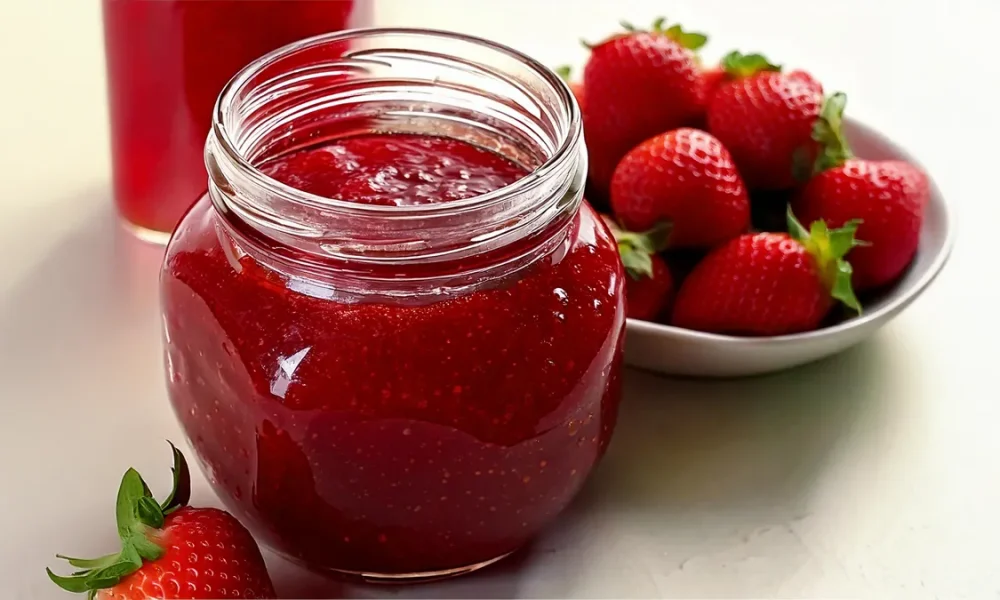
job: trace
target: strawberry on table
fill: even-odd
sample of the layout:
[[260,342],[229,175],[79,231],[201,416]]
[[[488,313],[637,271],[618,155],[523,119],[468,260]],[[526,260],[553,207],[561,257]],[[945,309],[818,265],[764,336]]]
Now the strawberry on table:
[[816,329],[830,311],[836,299],[859,313],[861,308],[851,288],[851,266],[842,259],[858,242],[853,237],[858,223],[850,222],[840,229],[829,230],[822,221],[815,221],[808,232],[789,211],[787,215],[789,233],[766,233],[746,234],[731,240],[708,254],[684,281],[676,297],[672,317],[672,325],[707,332],[736,335],[767,336],[797,333]]
[[749,225],[750,211],[747,191],[729,153],[715,137],[701,130],[682,128],[647,139],[625,155],[616,168],[611,186],[611,202],[614,214],[626,229],[637,231],[649,229],[659,222],[668,220],[671,225],[669,244],[671,248],[687,247],[708,248],[746,231]]
[[834,227],[854,219],[861,220],[857,234],[869,244],[852,250],[849,258],[854,269],[853,285],[859,291],[880,287],[897,279],[911,262],[917,251],[924,211],[930,192],[929,181],[925,173],[915,166],[899,160],[867,160],[855,158],[842,131],[842,116],[847,97],[840,92],[829,98],[814,129],[814,139],[823,146],[814,166],[814,174],[793,200],[797,214],[808,219],[822,219]]
[[658,19],[649,31],[640,31],[626,24],[626,31],[590,47],[592,52],[584,71],[584,84],[586,95],[583,117],[590,158],[590,180],[597,192],[606,194],[616,165],[623,155],[641,141],[660,133],[693,123],[703,116],[705,106],[705,82],[693,51],[704,45],[708,38],[702,34],[685,32],[678,24],[665,28],[663,19]]
[[117,525],[122,547],[118,553],[94,559],[63,558],[79,570],[68,576],[59,576],[46,569],[51,580],[67,591],[86,594],[96,600],[198,599],[221,598],[275,598],[275,594],[258,546],[246,529],[229,513],[213,508],[193,508],[186,506],[190,493],[189,471],[183,455],[172,445],[174,458],[174,489],[162,504],[155,501],[141,476],[132,468],[125,473],[118,494],[116,508]]
[[815,143],[810,135],[823,103],[823,90],[820,83],[803,71],[784,72],[760,54],[745,55],[733,51],[721,63],[729,79],[717,86],[708,104],[707,115],[708,128],[728,149],[750,189],[780,189],[792,187],[796,181],[793,176],[796,160],[810,160],[815,154]]
[[632,318],[653,321],[663,313],[670,302],[673,291],[673,280],[668,266],[657,253],[664,246],[670,226],[662,223],[650,230],[642,233],[630,232],[620,228],[611,218],[603,217],[617,242],[619,253],[627,275],[626,284],[627,317]]

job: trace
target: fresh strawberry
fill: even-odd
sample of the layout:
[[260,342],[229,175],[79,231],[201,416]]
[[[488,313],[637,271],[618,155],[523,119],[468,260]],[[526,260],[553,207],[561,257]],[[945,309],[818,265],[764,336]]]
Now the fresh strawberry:
[[275,594],[258,546],[247,530],[227,512],[211,508],[191,508],[186,506],[190,493],[189,471],[183,455],[172,445],[174,458],[174,489],[162,504],[156,502],[139,474],[132,468],[125,473],[118,493],[116,509],[117,526],[122,545],[120,552],[95,559],[79,559],[60,556],[79,570],[69,577],[59,576],[47,569],[48,576],[63,589],[77,593],[87,593],[89,598],[97,600],[196,599],[221,598],[275,598]]
[[708,38],[701,34],[684,32],[678,24],[665,29],[661,19],[656,21],[650,31],[639,31],[625,23],[626,32],[591,47],[592,53],[583,73],[586,96],[583,117],[590,157],[590,180],[599,192],[606,194],[617,162],[636,144],[659,133],[693,123],[703,115],[705,106],[705,84],[693,51],[704,45]]
[[582,82],[572,80],[572,73],[571,66],[565,65],[555,68],[555,72],[566,82],[578,103],[578,104],[582,113],[584,106],[584,88]]
[[611,187],[611,203],[615,215],[628,230],[645,231],[664,219],[671,222],[670,247],[710,247],[746,231],[749,223],[750,210],[747,191],[729,153],[715,137],[703,131],[687,128],[682,128],[647,139],[625,155],[616,168]]
[[814,138],[823,147],[814,167],[815,174],[799,192],[793,203],[798,213],[807,219],[822,219],[832,226],[838,226],[850,220],[861,220],[857,236],[869,243],[853,250],[849,257],[854,270],[853,284],[857,290],[866,290],[883,286],[897,279],[911,262],[917,251],[925,206],[929,199],[930,185],[927,176],[918,168],[905,162],[894,160],[866,160],[854,158],[842,131],[841,122],[847,96],[837,93],[829,98],[814,129]]
[[704,105],[698,117],[690,122],[690,126],[697,129],[708,131],[707,118],[707,107],[716,89],[728,79],[728,75],[720,65],[702,69],[702,77],[705,94]]
[[723,84],[728,78],[728,74],[721,64],[720,65],[709,68],[703,70],[702,76],[704,81],[707,99],[711,98],[717,88]]
[[815,144],[811,137],[812,128],[823,104],[823,89],[819,82],[803,71],[781,72],[781,68],[758,54],[744,55],[734,51],[723,59],[722,65],[730,79],[719,85],[708,103],[707,116],[708,130],[728,148],[750,189],[782,189],[794,186],[793,170],[797,159],[809,162],[815,154]]
[[627,274],[626,284],[627,316],[631,318],[651,321],[663,314],[671,299],[673,291],[673,280],[668,266],[657,253],[664,246],[670,227],[663,222],[645,233],[630,232],[621,228],[610,218],[605,215],[604,219],[617,241],[621,260]]
[[832,308],[835,298],[860,313],[860,306],[851,288],[851,266],[842,259],[857,243],[854,238],[857,223],[849,223],[841,229],[829,230],[822,221],[815,221],[807,232],[789,211],[787,217],[790,234],[778,233],[746,234],[731,240],[710,253],[685,280],[676,297],[671,324],[689,329],[724,334],[763,336],[790,334],[816,329]]

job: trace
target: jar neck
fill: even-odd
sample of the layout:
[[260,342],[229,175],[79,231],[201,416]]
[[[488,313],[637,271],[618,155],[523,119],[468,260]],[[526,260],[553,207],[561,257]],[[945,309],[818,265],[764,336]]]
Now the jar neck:
[[[275,263],[279,269],[322,281],[335,279],[334,286],[349,294],[402,296],[461,292],[506,277],[558,250],[582,199],[586,165],[579,111],[566,85],[550,70],[514,50],[482,40],[442,31],[370,29],[336,33],[297,42],[252,62],[227,85],[220,96],[205,153],[211,198],[231,236],[250,253]],[[344,137],[367,133],[433,135],[453,138],[493,151],[523,166],[529,174],[514,183],[486,194],[447,202],[407,206],[371,205],[318,196],[288,186],[260,172],[259,165],[288,153]]]

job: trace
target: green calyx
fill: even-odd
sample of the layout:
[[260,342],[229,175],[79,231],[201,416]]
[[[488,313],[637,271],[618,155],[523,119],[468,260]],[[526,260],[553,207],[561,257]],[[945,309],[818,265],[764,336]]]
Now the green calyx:
[[150,532],[162,528],[166,516],[187,504],[191,489],[189,469],[182,453],[171,443],[173,458],[173,486],[170,495],[161,503],[157,503],[139,473],[131,468],[124,474],[118,493],[116,505],[116,523],[122,546],[120,552],[93,559],[81,559],[57,555],[79,570],[68,576],[60,576],[46,569],[49,578],[63,589],[75,593],[87,593],[90,600],[95,597],[98,590],[115,586],[126,576],[142,567],[143,560],[154,561],[163,556],[164,550],[150,539]]
[[556,74],[562,79],[568,83],[570,82],[571,78],[572,68],[568,65],[562,65],[553,69]]
[[636,280],[653,276],[652,256],[665,248],[671,229],[671,224],[666,221],[660,222],[646,232],[630,232],[623,229],[610,219],[605,219],[617,242],[619,253],[623,266],[630,277]]
[[625,21],[619,23],[628,33],[646,32],[664,35],[686,49],[695,51],[703,47],[708,42],[708,36],[702,33],[685,31],[680,24],[674,24],[668,27],[666,26],[667,22],[664,17],[660,17],[653,22],[649,30],[642,30]]
[[726,74],[733,78],[746,78],[760,72],[781,72],[782,66],[772,63],[763,55],[758,53],[748,54],[744,54],[735,50],[725,56],[720,63],[720,67],[724,70]]
[[843,116],[846,105],[847,97],[843,92],[836,92],[826,99],[819,115],[813,125],[811,138],[820,146],[814,161],[804,149],[800,149],[794,157],[793,170],[795,178],[800,181],[807,181],[811,176],[842,165],[854,156],[843,132]]
[[789,233],[792,238],[801,243],[814,258],[824,285],[830,290],[831,296],[859,314],[862,308],[852,288],[852,267],[844,258],[853,247],[867,245],[854,237],[861,220],[853,220],[845,223],[843,227],[836,229],[829,229],[823,220],[814,221],[808,230],[797,220],[789,206],[786,216]]

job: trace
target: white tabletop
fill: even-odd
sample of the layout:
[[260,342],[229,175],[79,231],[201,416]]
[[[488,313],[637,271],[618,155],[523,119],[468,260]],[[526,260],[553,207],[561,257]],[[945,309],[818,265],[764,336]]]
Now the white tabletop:
[[[996,47],[1000,8],[995,0],[916,3],[905,0],[605,1],[380,0],[380,22],[457,29],[506,41],[551,64],[584,60],[577,38],[597,39],[623,17],[642,24],[666,9],[669,17],[715,35],[707,54],[715,58],[730,48],[761,49],[786,64],[807,67],[828,86],[850,92],[849,111],[915,151],[958,211],[960,232],[952,261],[926,295],[872,340],[834,359],[783,374],[735,382],[679,381],[629,371],[619,429],[608,456],[568,515],[524,553],[476,576],[412,589],[344,587],[301,572],[268,554],[276,586],[285,597],[722,597],[1000,598],[1000,395],[997,391],[998,288],[997,71]],[[0,19],[0,56],[5,57],[0,100],[0,210],[0,579],[6,598],[64,598],[43,574],[56,551],[97,556],[115,545],[112,502],[121,473],[131,464],[146,473],[157,491],[167,486],[168,439],[183,440],[165,397],[161,365],[156,281],[160,249],[136,242],[118,231],[111,205],[99,2],[73,0],[7,1]],[[199,474],[194,500],[211,505],[217,501]]]

